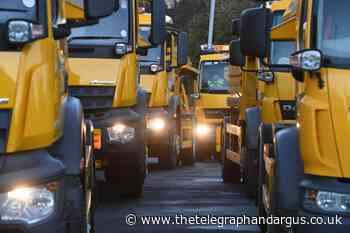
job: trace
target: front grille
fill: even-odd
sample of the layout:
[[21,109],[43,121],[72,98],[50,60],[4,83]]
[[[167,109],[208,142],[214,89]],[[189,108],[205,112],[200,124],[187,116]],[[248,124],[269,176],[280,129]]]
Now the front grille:
[[151,70],[150,72],[150,67],[149,66],[141,65],[140,68],[140,74],[152,74]]
[[79,98],[81,102],[85,112],[86,112],[88,117],[90,116],[88,115],[100,115],[111,108],[112,109],[115,92],[115,87],[70,87],[69,90],[69,94],[74,97]]
[[230,109],[206,109],[205,111],[204,109],[205,116],[206,118],[211,119],[216,119],[220,118],[220,119],[226,116],[229,116],[230,114]]
[[187,141],[192,140],[193,134],[191,129],[185,129],[183,130],[183,134],[182,136],[184,141]]
[[283,120],[295,120],[296,118],[296,101],[280,101],[280,104],[281,112]]
[[0,154],[3,153],[5,153],[7,141],[8,133],[10,125],[11,114],[9,110],[0,110]]

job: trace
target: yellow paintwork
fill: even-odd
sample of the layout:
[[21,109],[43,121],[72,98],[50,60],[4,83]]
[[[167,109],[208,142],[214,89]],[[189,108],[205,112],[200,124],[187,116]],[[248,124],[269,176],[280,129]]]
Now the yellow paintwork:
[[227,53],[216,53],[214,54],[209,54],[201,55],[200,60],[201,62],[206,61],[219,61],[228,60],[229,58],[229,54]]
[[228,94],[213,94],[201,93],[200,98],[200,99],[196,101],[196,115],[198,122],[210,124],[219,124],[221,123],[223,119],[222,118],[214,119],[207,119],[205,116],[204,109],[223,109],[228,108],[227,103]]
[[271,39],[274,40],[294,40],[298,39],[296,37],[297,34],[295,33],[296,23],[296,19],[297,18],[293,17],[291,18],[290,18],[286,21],[284,21],[279,25],[273,28],[271,32]]
[[152,87],[151,92],[152,93],[149,101],[149,107],[158,107],[167,106],[169,101],[168,79],[168,75],[167,72],[163,71],[156,74],[158,75],[153,75],[153,83]]
[[[199,70],[193,67],[190,61],[185,65],[181,67],[176,71],[178,77],[187,77],[193,79],[195,84],[193,88],[193,93],[198,94],[198,82]],[[191,107],[189,103],[190,101],[190,97],[186,91],[185,86],[181,84],[181,88],[180,92],[182,100],[183,106],[182,112],[188,113],[192,113],[193,112],[193,108]]]
[[301,100],[299,104],[299,116],[298,120],[300,131],[300,141],[301,153],[304,163],[304,169],[307,174],[335,177],[343,177],[350,178],[349,161],[350,144],[347,142],[350,131],[349,107],[350,93],[348,76],[350,72],[346,70],[330,69],[323,69],[321,73],[326,83],[325,89],[319,89],[317,80],[307,77],[305,81],[305,95]]
[[69,58],[69,64],[73,74],[70,75],[69,86],[96,86],[93,81],[105,82],[104,86],[117,86],[115,96],[113,103],[113,107],[121,107],[135,105],[137,100],[132,96],[136,96],[136,87],[132,84],[136,82],[136,76],[135,69],[128,68],[133,64],[136,64],[136,56],[133,54],[129,54],[120,59],[104,59],[82,58]]
[[[163,57],[164,69],[156,74],[146,74],[148,75],[141,74],[140,80],[140,84],[142,88],[151,94],[149,102],[149,107],[153,108],[160,107],[166,107],[169,103],[169,99],[171,95],[179,95],[180,91],[179,87],[175,88],[174,92],[170,92],[168,83],[174,83],[175,86],[179,85],[178,80],[179,80],[176,74],[176,70],[172,69],[171,71],[167,72],[168,61],[170,61],[170,65],[173,67],[177,67],[177,33],[173,31],[168,31],[168,33],[171,38],[171,44],[164,43],[163,48],[165,52]],[[146,13],[139,15],[139,22],[141,26],[151,26],[151,14]]]
[[[139,25],[142,26],[150,26],[151,24],[151,14],[147,13],[142,13],[144,14],[139,14],[139,18],[138,16],[139,21]],[[142,37],[139,33],[138,37],[138,41],[137,43],[139,47],[144,48],[150,48],[151,46],[151,45],[147,39]]]
[[[134,106],[137,102],[137,84],[138,80],[137,61],[136,49],[120,58],[113,59],[77,58],[69,58],[69,64],[71,68],[71,73],[69,79],[69,86],[99,86],[95,81],[104,83],[105,86],[117,86],[113,102],[113,108]],[[138,14],[137,7],[133,3],[130,11],[135,20],[132,31],[135,34],[138,27]],[[136,42],[140,41],[137,35],[132,44],[136,48]]]
[[273,12],[276,11],[283,11],[281,10],[285,11],[289,7],[291,2],[293,1],[291,0],[282,0],[280,1],[272,1],[272,2],[269,7]]
[[66,18],[68,19],[81,20],[85,20],[85,15],[84,10],[82,6],[77,5],[74,3],[68,0],[66,0],[65,9],[64,9],[66,13]]
[[[350,100],[350,82],[349,78],[350,71],[346,69],[326,68],[321,68],[320,75],[325,85],[323,89],[319,88],[319,83],[316,77],[312,77],[316,74],[305,73],[305,82],[297,85],[298,101],[298,125],[300,132],[300,142],[301,154],[304,164],[304,170],[306,174],[328,177],[350,178],[350,145],[347,138],[350,134],[350,116],[349,112]],[[311,34],[311,24],[307,23],[304,32],[301,32],[297,29],[300,28],[301,6],[301,0],[293,0],[290,12],[290,15],[296,15],[296,24],[295,31],[297,38],[301,37],[300,33],[304,33],[305,44],[298,43],[298,49],[305,48],[310,48]],[[307,17],[307,21],[311,23],[313,1],[309,1]]]
[[[279,101],[291,101],[295,100],[296,92],[296,87],[294,79],[290,73],[281,73],[275,72],[275,78],[274,82],[270,83],[264,83],[264,85],[258,85],[258,91],[262,96],[260,105],[262,110],[262,122],[267,123],[275,123],[282,122],[283,120],[279,103]],[[271,34],[271,40],[276,41],[280,40],[295,41],[296,37],[295,29],[296,23],[295,18],[291,18],[278,25],[273,28]],[[292,0],[283,0],[285,1],[275,2],[271,5],[271,11],[280,10],[284,10],[288,7]]]
[[[63,103],[66,95],[63,87],[65,70],[62,68],[67,68],[64,63],[65,59],[65,43],[53,39],[52,26],[48,26],[48,37],[44,39],[39,40],[29,43],[19,52],[0,52],[0,58],[3,61],[0,66],[0,97],[10,98],[9,104],[0,105],[0,108],[12,109],[11,122],[6,149],[6,153],[13,153],[21,151],[45,148],[53,144],[62,134],[62,116],[61,112]],[[51,1],[47,1],[48,25],[51,25]],[[64,19],[64,14],[60,16]],[[59,12],[63,12],[62,8]]]
[[142,25],[145,26],[149,26],[151,25],[151,21],[152,15],[148,13],[142,13],[144,14],[139,14],[139,23],[142,27]]

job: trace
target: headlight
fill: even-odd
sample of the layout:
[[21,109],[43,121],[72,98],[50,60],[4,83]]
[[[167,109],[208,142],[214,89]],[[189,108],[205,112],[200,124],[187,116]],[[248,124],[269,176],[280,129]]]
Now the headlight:
[[37,187],[28,187],[18,188],[7,193],[0,193],[0,215],[2,221],[23,221],[29,224],[33,224],[41,221],[47,218],[54,212],[55,204],[55,195],[53,191],[44,186]]
[[315,209],[315,207],[320,210],[324,212],[337,213],[350,213],[350,194],[344,194],[324,191],[308,190],[306,190],[304,200],[304,207],[309,208]]
[[160,71],[161,71],[161,67],[157,64],[153,64],[151,65],[150,66],[150,70],[152,73],[156,73]]
[[147,128],[152,130],[159,131],[164,129],[166,125],[166,123],[164,119],[160,118],[156,118],[154,119],[150,119],[147,124]]
[[135,136],[135,129],[127,126],[123,124],[116,124],[116,125],[107,129],[108,133],[109,139],[111,142],[118,142],[124,144],[125,144],[133,140]]
[[132,51],[132,47],[126,44],[122,43],[118,43],[116,44],[115,45],[115,51],[116,55],[122,56],[126,54],[127,53]]
[[196,131],[198,136],[205,136],[209,134],[210,132],[210,127],[207,125],[203,124],[199,124],[198,126],[197,124]]
[[40,38],[43,37],[44,33],[44,26],[36,24],[23,20],[13,20],[8,22],[8,40],[10,43],[17,44],[23,44]]

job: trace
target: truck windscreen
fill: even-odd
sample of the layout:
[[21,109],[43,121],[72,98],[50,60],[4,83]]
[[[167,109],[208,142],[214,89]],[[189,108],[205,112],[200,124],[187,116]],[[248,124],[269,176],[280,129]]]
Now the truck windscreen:
[[38,1],[36,0],[1,0],[0,3],[0,23],[5,23],[10,19],[24,19],[33,21],[37,21],[38,19],[37,11],[38,7]]

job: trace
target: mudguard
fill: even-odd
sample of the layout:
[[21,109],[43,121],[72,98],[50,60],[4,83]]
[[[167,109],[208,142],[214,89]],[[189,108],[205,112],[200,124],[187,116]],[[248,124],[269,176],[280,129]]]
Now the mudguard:
[[275,161],[276,161],[274,185],[274,192],[273,194],[276,202],[276,211],[282,213],[288,213],[293,212],[298,210],[300,205],[299,197],[300,183],[304,177],[303,164],[300,153],[299,140],[299,133],[297,127],[290,127],[285,129],[278,131],[275,136]]
[[246,117],[246,136],[245,134],[247,149],[258,149],[258,130],[261,123],[261,112],[260,108],[256,107],[252,107],[254,108],[250,108],[246,109],[245,113]]
[[45,183],[61,178],[65,173],[65,167],[62,162],[52,157],[47,150],[36,150],[30,151],[16,153],[15,156],[11,155],[6,155],[0,156],[0,168],[1,172],[0,181],[0,192],[5,192],[12,189],[24,184],[29,185],[34,185],[38,184]]
[[83,109],[79,99],[72,97],[68,97],[64,105],[64,127],[63,136],[50,150],[55,157],[62,161],[66,168],[66,175],[79,175],[81,172],[80,165],[83,154],[84,130],[83,123],[84,125],[84,120]]

